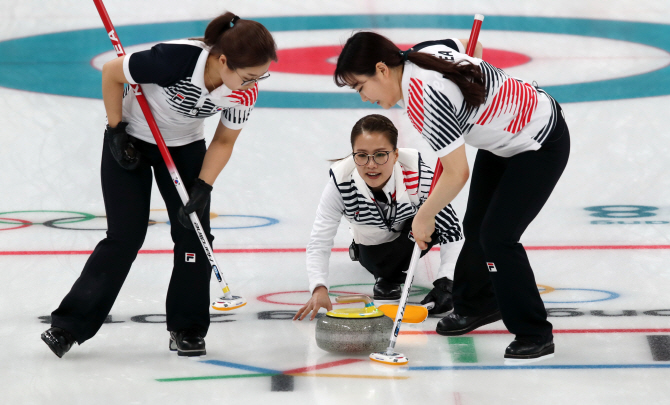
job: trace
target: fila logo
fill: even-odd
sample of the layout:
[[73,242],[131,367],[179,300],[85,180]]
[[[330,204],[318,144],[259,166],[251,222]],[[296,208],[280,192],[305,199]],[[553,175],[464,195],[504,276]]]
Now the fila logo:
[[185,96],[179,93],[177,93],[172,99],[175,103],[180,104],[185,100]]
[[489,270],[489,272],[497,272],[497,270],[494,263],[492,262],[487,262],[487,266]]
[[196,261],[196,257],[195,253],[186,253],[185,256],[185,261],[188,262],[194,262]]

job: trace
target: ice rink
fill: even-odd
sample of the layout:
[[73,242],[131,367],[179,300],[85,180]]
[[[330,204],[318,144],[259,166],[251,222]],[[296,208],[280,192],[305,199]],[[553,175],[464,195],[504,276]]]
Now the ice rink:
[[[127,50],[144,49],[156,42],[201,35],[208,21],[227,9],[265,24],[277,40],[280,62],[271,67],[272,78],[260,84],[259,101],[212,193],[212,224],[218,261],[233,291],[248,298],[248,305],[234,312],[213,312],[205,357],[183,358],[168,350],[164,303],[173,259],[167,216],[160,194],[154,188],[151,221],[146,241],[106,323],[95,337],[58,359],[39,338],[54,310],[75,281],[92,249],[105,235],[106,224],[99,173],[105,115],[100,93],[100,66],[114,55],[92,1],[0,0],[0,282],[0,402],[4,404],[260,404],[275,403],[298,404],[670,404],[670,385],[670,39],[670,4],[667,0],[447,1],[245,1],[107,0],[106,6]],[[523,237],[555,333],[556,357],[526,366],[504,366],[503,352],[513,338],[499,321],[457,339],[435,335],[436,316],[419,325],[404,325],[396,347],[411,359],[407,368],[374,365],[366,356],[341,356],[328,353],[315,346],[315,322],[289,320],[309,297],[304,254],[321,191],[328,180],[329,160],[350,154],[349,132],[358,118],[371,113],[384,113],[400,128],[400,146],[418,148],[431,165],[436,157],[399,109],[371,109],[350,90],[335,87],[331,74],[338,49],[355,29],[374,29],[407,46],[425,40],[468,36],[474,13],[486,15],[480,38],[484,46],[484,59],[529,82],[535,80],[562,104],[573,142],[570,161],[550,200]],[[330,279],[334,293],[371,293],[373,278],[344,251],[352,240],[343,220],[332,255]],[[439,264],[439,252],[432,252],[419,264],[411,298],[418,301],[429,291]],[[467,187],[452,204],[462,219],[467,199]],[[217,120],[205,121],[207,137],[211,139]],[[212,276],[211,298],[221,295]],[[472,165],[475,150],[467,150]]]

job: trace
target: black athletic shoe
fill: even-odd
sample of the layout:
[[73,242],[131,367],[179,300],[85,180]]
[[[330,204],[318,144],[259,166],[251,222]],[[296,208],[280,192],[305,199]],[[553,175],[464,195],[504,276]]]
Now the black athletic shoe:
[[199,356],[206,355],[205,341],[196,330],[191,329],[188,329],[177,332],[171,331],[170,336],[169,349],[172,351],[177,351],[179,356]]
[[378,277],[373,288],[373,300],[400,300],[402,291],[401,284],[390,281],[381,277]]
[[504,357],[506,360],[506,364],[524,363],[537,361],[553,357],[555,348],[553,340],[543,344],[539,344],[521,339],[515,339],[506,349]]
[[429,314],[443,314],[453,310],[453,296],[452,291],[453,285],[453,281],[445,277],[433,281],[434,287],[420,303],[423,304],[433,303],[434,307],[429,310]]
[[440,320],[437,325],[436,330],[437,333],[444,336],[456,336],[465,334],[487,324],[503,319],[499,310],[495,310],[494,312],[481,316],[464,316],[453,313],[449,314]]
[[41,334],[41,338],[60,359],[65,353],[69,351],[76,341],[74,337],[69,332],[57,327],[52,327]]

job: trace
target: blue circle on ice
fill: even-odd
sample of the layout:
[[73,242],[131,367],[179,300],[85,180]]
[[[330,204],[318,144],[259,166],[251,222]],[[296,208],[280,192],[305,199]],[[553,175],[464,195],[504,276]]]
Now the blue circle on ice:
[[590,292],[601,293],[606,295],[605,297],[586,300],[562,301],[552,301],[542,300],[546,304],[563,304],[582,303],[586,303],[603,301],[615,299],[619,297],[620,295],[614,292],[603,290],[592,289],[572,288],[555,288],[554,291],[585,291]]
[[[223,226],[213,226],[212,222],[215,218],[213,219],[210,220],[210,230],[219,229],[223,230],[228,229],[242,229],[264,227],[273,225],[279,223],[279,220],[270,217],[253,215],[226,215],[220,214],[216,218],[241,219],[242,219],[239,224],[235,225]],[[170,221],[166,221],[166,224],[170,225],[172,223]],[[251,222],[247,224],[243,222]]]
[[[111,49],[111,45],[103,28],[97,28],[33,36],[0,42],[0,86],[22,90],[52,94],[101,99],[100,72],[91,66],[92,58]],[[487,16],[484,29],[493,30],[577,35],[640,43],[670,52],[670,24],[588,19],[509,16]],[[273,32],[336,29],[353,29],[408,28],[470,29],[473,17],[469,15],[395,15],[310,16],[264,17],[255,19]],[[561,103],[625,99],[666,95],[670,94],[670,65],[657,70],[641,74],[613,79],[543,87]],[[370,108],[354,93],[263,91],[256,106],[275,108]],[[201,36],[208,21],[176,22],[122,26],[116,28],[125,47],[138,44]]]

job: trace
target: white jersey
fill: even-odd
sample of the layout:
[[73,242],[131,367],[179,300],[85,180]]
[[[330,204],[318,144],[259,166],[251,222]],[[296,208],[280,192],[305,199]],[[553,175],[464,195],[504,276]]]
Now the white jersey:
[[538,150],[556,125],[557,103],[544,91],[516,78],[480,59],[467,56],[460,40],[449,39],[421,43],[412,48],[416,51],[428,53],[445,60],[453,62],[468,61],[480,67],[484,77],[486,93],[485,103],[476,108],[466,106],[463,96],[457,85],[436,71],[422,69],[409,61],[405,63],[402,80],[402,90],[403,98],[399,103],[406,111],[413,125],[429,144],[439,157],[443,157],[465,143],[480,149],[487,150],[501,157],[510,157],[522,152]]
[[[221,112],[221,123],[229,129],[241,129],[247,121],[259,94],[257,85],[246,91],[233,91],[222,85],[211,92],[207,90],[204,80],[206,62],[209,55],[209,48],[203,42],[195,40],[181,40],[158,44],[149,50],[133,53],[126,56],[123,66],[125,77],[129,83],[141,85],[165,142],[169,146],[181,146],[204,138],[204,119]],[[127,86],[123,102],[123,121],[128,122],[127,132],[138,139],[155,144],[155,141],[133,92]]]
[[[376,245],[392,241],[399,237],[405,224],[415,216],[419,208],[427,198],[434,172],[424,163],[417,150],[400,148],[398,161],[394,166],[394,172],[382,191],[386,195],[388,204],[382,204],[376,200],[365,182],[358,173],[352,156],[331,165],[331,178],[324,190],[318,207],[309,243],[307,249],[306,260],[310,291],[320,285],[328,287],[328,264],[336,233],[343,216],[349,223],[354,242],[364,245]],[[448,205],[436,217],[435,225],[439,233],[441,264],[436,278],[452,276],[455,263],[463,243],[463,238],[459,221],[452,207]]]

